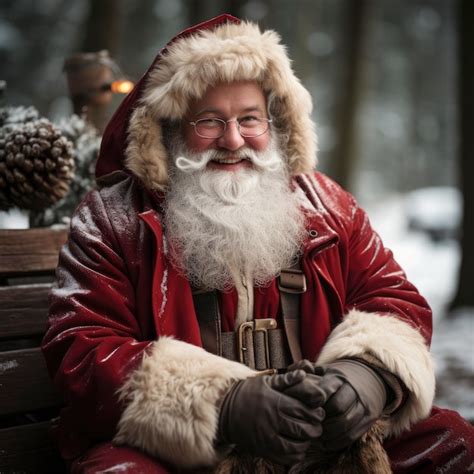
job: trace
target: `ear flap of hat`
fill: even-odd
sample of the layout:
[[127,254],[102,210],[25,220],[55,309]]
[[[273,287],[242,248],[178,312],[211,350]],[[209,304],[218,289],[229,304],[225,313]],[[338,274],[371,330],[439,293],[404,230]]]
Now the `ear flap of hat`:
[[126,157],[125,166],[144,182],[148,188],[158,190],[163,190],[167,183],[168,179],[168,175],[167,152],[162,139],[162,127],[160,122],[151,116],[151,114],[147,107],[141,106],[135,109],[131,117],[128,132],[128,143],[126,151]]

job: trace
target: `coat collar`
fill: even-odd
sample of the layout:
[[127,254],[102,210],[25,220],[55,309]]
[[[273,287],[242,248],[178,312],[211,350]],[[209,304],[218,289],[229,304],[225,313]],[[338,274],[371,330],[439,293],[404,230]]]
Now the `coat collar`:
[[310,175],[297,175],[292,182],[292,186],[299,199],[302,208],[305,215],[307,235],[304,244],[304,255],[321,251],[339,242],[339,238],[338,234],[329,223],[330,219],[330,215],[327,209],[323,204],[318,194],[314,181]]
[[339,236],[328,224],[323,215],[315,211],[305,211],[306,217],[306,226],[307,236],[304,245],[304,254],[316,253],[322,251],[327,248],[338,243],[339,241]]

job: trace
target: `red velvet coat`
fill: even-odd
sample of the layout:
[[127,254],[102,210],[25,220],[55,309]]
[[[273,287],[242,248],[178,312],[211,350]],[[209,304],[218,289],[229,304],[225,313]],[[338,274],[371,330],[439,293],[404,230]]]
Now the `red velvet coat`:
[[[52,292],[50,324],[43,346],[49,369],[66,400],[58,432],[63,456],[73,458],[90,443],[113,437],[122,410],[116,394],[128,373],[136,367],[150,343],[163,335],[170,335],[195,345],[201,344],[189,283],[176,270],[167,258],[160,221],[160,196],[147,192],[138,180],[120,171],[110,176],[100,189],[88,194],[72,218],[70,238],[60,254],[57,288]],[[421,332],[428,344],[431,336],[431,313],[425,301],[407,280],[404,273],[372,229],[367,217],[351,196],[322,174],[297,176],[293,181],[306,195],[307,237],[304,247],[303,266],[309,289],[301,298],[302,349],[304,357],[315,360],[332,330],[349,310],[394,314]],[[274,280],[267,288],[255,288],[255,318],[279,317],[279,296]],[[224,329],[230,331],[237,306],[235,292],[219,295]]]

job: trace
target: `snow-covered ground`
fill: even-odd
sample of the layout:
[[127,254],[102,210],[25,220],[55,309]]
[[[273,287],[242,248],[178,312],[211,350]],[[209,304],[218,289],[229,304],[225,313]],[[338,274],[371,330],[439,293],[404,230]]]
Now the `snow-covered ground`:
[[405,196],[393,195],[374,205],[366,206],[373,226],[381,236],[386,246],[392,250],[396,259],[405,270],[409,278],[426,298],[432,307],[434,316],[434,334],[432,344],[432,352],[436,363],[437,383],[436,405],[459,411],[467,419],[474,420],[474,308],[467,308],[458,312],[450,318],[447,315],[447,307],[456,289],[460,253],[458,243],[450,237],[435,240],[426,232],[410,229],[409,223],[417,222],[416,227],[434,229],[436,238],[438,229],[445,229],[445,237],[450,235],[459,217],[459,200],[451,190],[429,189]]

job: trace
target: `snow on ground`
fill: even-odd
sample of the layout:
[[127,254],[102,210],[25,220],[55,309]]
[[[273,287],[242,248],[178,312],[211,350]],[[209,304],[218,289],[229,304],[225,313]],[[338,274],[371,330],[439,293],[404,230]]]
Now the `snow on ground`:
[[[409,229],[414,217],[417,222],[423,222],[423,215],[426,211],[428,202],[430,211],[428,228],[449,228],[446,235],[450,235],[453,222],[459,214],[455,201],[459,201],[453,193],[451,207],[447,206],[445,200],[450,195],[440,190],[438,196],[442,198],[442,205],[436,202],[436,196],[431,189],[424,193],[418,190],[415,195],[393,195],[374,205],[366,206],[373,226],[381,236],[386,247],[390,248],[410,279],[429,302],[433,310],[434,322],[434,333],[432,343],[432,351],[436,365],[437,383],[436,404],[459,411],[466,419],[474,420],[474,308],[466,308],[449,317],[447,313],[447,307],[456,289],[460,253],[458,243],[451,238],[434,239],[430,237],[430,229],[426,231]],[[437,215],[435,209],[440,209]]]

